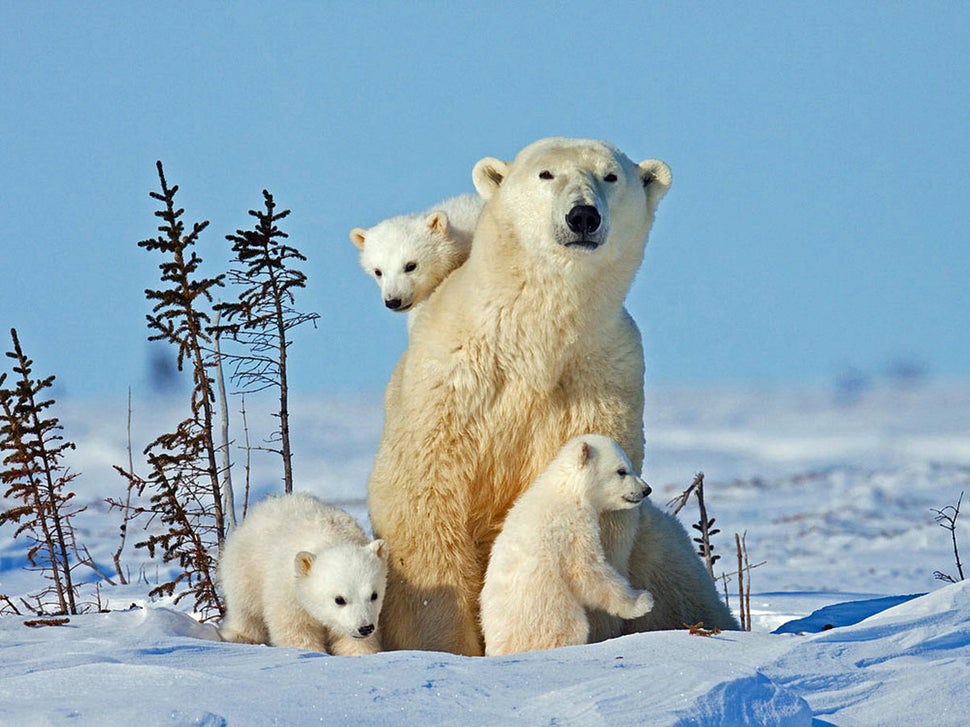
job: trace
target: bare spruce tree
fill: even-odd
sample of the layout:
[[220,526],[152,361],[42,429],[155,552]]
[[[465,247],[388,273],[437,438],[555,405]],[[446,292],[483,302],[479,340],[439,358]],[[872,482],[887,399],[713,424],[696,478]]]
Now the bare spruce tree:
[[683,493],[668,504],[676,506],[672,513],[676,515],[687,503],[692,492],[697,499],[700,517],[699,521],[691,526],[698,531],[699,537],[692,538],[698,545],[698,553],[704,561],[710,576],[714,580],[714,564],[721,557],[714,553],[714,546],[711,542],[711,536],[718,534],[721,530],[714,528],[715,518],[708,518],[704,495],[704,472],[698,472],[690,486]]
[[225,333],[246,348],[248,353],[225,355],[233,364],[232,378],[244,393],[252,393],[272,388],[278,389],[279,398],[279,430],[275,436],[280,448],[271,450],[282,457],[285,493],[293,489],[292,460],[289,420],[287,353],[290,344],[289,333],[295,326],[318,319],[318,314],[298,312],[295,307],[295,292],[306,286],[306,276],[293,266],[293,262],[305,262],[306,258],[295,248],[282,242],[289,236],[278,228],[277,223],[289,215],[289,210],[277,211],[273,196],[263,189],[264,210],[250,210],[249,214],[257,220],[253,230],[240,230],[226,238],[233,243],[234,264],[238,266],[230,269],[229,280],[240,289],[237,301],[218,303],[215,308],[226,322],[215,328],[217,333]]
[[14,350],[5,355],[14,360],[13,371],[17,378],[12,389],[2,387],[7,375],[0,372],[0,449],[4,454],[0,471],[0,480],[7,488],[3,496],[13,498],[23,503],[0,513],[0,525],[9,522],[18,525],[13,537],[25,535],[33,542],[26,555],[31,568],[42,571],[51,582],[48,589],[34,596],[38,613],[47,613],[51,597],[56,598],[56,614],[78,614],[76,597],[77,587],[72,578],[72,567],[77,564],[77,550],[72,518],[85,509],[73,506],[74,493],[65,488],[76,477],[61,462],[64,452],[76,446],[56,433],[62,429],[57,418],[44,413],[55,401],[42,398],[56,377],[32,380],[32,362],[23,352],[16,330],[10,329]]
[[154,589],[153,594],[175,595],[178,588],[188,588],[178,593],[176,600],[193,593],[197,610],[205,616],[221,613],[222,607],[214,585],[214,566],[227,532],[214,437],[214,387],[209,368],[213,367],[210,308],[213,301],[212,289],[223,285],[224,274],[209,279],[198,274],[202,260],[193,247],[209,222],[196,223],[188,234],[180,218],[185,210],[174,206],[178,185],[168,186],[161,162],[156,163],[162,191],[149,193],[163,205],[154,214],[161,219],[160,236],[138,242],[139,246],[166,256],[159,266],[164,289],[146,289],[146,297],[156,303],[147,318],[149,329],[155,332],[148,339],[168,342],[176,346],[178,370],[190,367],[194,384],[191,396],[191,415],[178,425],[175,432],[161,435],[145,449],[151,472],[143,483],[134,472],[121,471],[137,489],[152,486],[151,513],[168,528],[135,545],[147,548],[152,556],[159,550],[165,562],[177,562],[182,570],[174,579]]

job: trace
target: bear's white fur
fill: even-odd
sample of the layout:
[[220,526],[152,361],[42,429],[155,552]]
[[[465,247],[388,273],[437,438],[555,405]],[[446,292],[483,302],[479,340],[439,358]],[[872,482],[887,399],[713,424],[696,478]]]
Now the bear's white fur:
[[682,629],[699,623],[706,629],[739,630],[740,626],[722,599],[703,562],[696,552],[691,538],[681,523],[675,516],[656,507],[648,501],[644,501],[639,508],[639,527],[636,541],[631,555],[629,572],[631,585],[636,588],[648,589],[654,597],[654,607],[650,612],[624,624],[624,633],[660,630]]
[[[386,540],[392,553],[382,636],[386,648],[417,648],[481,655],[483,647],[478,618],[479,595],[492,544],[510,507],[569,438],[597,432],[617,440],[639,472],[643,457],[643,352],[638,330],[623,302],[640,263],[656,207],[670,185],[670,169],[660,160],[635,163],[605,141],[546,138],[523,149],[511,163],[487,157],[476,164],[472,180],[485,201],[468,261],[447,277],[425,303],[386,389],[384,432],[369,483],[368,506],[375,535]],[[600,523],[607,560],[625,576],[638,521],[635,510],[606,513]],[[591,619],[591,638],[597,640],[620,634],[622,621],[598,611]]]
[[631,462],[613,439],[597,435],[587,435],[570,440],[531,486],[514,502],[493,545],[481,595],[481,620],[486,656],[585,644],[590,634],[586,608],[596,608],[623,618],[635,618],[648,612],[654,603],[649,591],[634,591],[624,577],[607,562],[600,536],[599,515],[606,512],[635,508],[650,490],[634,472]]
[[307,649],[342,655],[372,654],[380,650],[377,629],[385,588],[388,552],[382,540],[370,541],[352,516],[309,495],[296,493],[263,500],[252,508],[245,519],[227,538],[217,570],[227,612],[219,629],[223,640]]
[[[387,219],[368,229],[357,227],[350,231],[350,239],[360,251],[360,266],[378,283],[385,306],[396,312],[416,311],[444,279],[468,258],[474,230],[484,202],[477,194],[464,194],[445,200],[426,212],[401,215]],[[414,316],[409,314],[409,329],[413,324]]]

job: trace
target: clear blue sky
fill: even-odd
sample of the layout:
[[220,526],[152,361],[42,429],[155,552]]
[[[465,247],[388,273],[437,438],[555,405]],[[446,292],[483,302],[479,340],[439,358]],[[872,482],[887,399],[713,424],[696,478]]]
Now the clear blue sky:
[[309,286],[299,306],[321,313],[319,328],[297,335],[291,372],[300,391],[380,391],[406,342],[405,318],[382,309],[375,284],[360,271],[347,231],[472,189],[469,172],[483,155],[510,158],[526,143],[552,135],[604,138],[636,160],[654,156],[669,162],[674,175],[628,304],[644,335],[649,380],[686,383],[828,381],[850,366],[875,375],[900,358],[918,363],[937,377],[970,377],[970,5],[963,3],[401,2],[208,3],[44,2],[5,0],[0,9],[0,346],[9,351],[8,327],[15,325],[40,374],[57,373],[62,395],[104,395],[148,388],[144,288],[158,286],[158,258],[135,245],[155,233],[155,159],[162,159],[188,220],[211,220],[198,251],[215,270],[224,270],[230,253],[224,235],[248,224],[265,186],[293,213],[283,227],[308,258]]

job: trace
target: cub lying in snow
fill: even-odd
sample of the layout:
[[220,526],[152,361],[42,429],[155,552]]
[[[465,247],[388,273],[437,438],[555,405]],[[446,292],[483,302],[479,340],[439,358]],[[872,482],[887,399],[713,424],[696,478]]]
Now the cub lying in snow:
[[307,649],[342,655],[373,654],[381,649],[376,629],[384,595],[387,569],[387,550],[382,539],[370,542],[352,516],[305,493],[268,498],[252,508],[243,523],[229,534],[217,570],[227,612],[219,630],[223,640]]
[[586,608],[598,608],[626,619],[642,616],[652,608],[653,600],[648,591],[635,591],[607,561],[601,541],[599,521],[600,513],[636,507],[651,489],[634,473],[628,457],[613,439],[598,435],[584,435],[568,441],[551,463],[513,505],[493,546],[481,595],[481,622],[487,656],[586,643],[590,632]]
[[[383,302],[388,309],[398,312],[410,311],[427,299],[442,281],[468,258],[476,225],[485,200],[475,194],[465,194],[445,200],[426,212],[401,215],[387,219],[368,229],[357,227],[350,232],[350,239],[360,251],[360,263],[365,272],[373,277],[380,287]],[[409,316],[409,328],[413,319]]]

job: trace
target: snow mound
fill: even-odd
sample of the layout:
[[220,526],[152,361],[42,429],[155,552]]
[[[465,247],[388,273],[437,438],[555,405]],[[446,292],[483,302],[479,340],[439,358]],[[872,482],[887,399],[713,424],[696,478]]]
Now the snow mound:
[[880,612],[854,625],[804,637],[791,637],[800,640],[799,646],[766,668],[765,673],[774,680],[803,695],[817,716],[832,716],[837,723],[871,724],[910,723],[942,725],[966,723],[967,676],[970,672],[970,581],[963,581]]
[[[962,582],[889,608],[857,623],[810,635],[750,633],[724,633],[711,637],[692,636],[685,631],[638,634],[598,644],[502,657],[470,658],[438,653],[396,652],[357,658],[331,657],[311,652],[219,642],[214,630],[177,611],[153,608],[73,617],[66,626],[28,630],[17,617],[0,617],[0,698],[6,723],[184,725],[331,722],[345,724],[527,724],[647,723],[653,725],[807,725],[826,722],[865,724],[899,723],[958,724],[962,721],[970,662],[970,583]],[[860,613],[851,602],[843,610]]]

